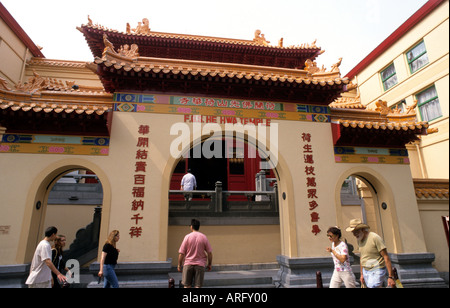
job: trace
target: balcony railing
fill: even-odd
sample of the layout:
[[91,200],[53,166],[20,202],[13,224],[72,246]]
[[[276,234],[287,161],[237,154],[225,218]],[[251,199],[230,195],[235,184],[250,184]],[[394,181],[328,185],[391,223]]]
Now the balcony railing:
[[[279,213],[278,204],[277,186],[274,182],[274,191],[222,191],[222,182],[216,182],[215,189],[210,191],[206,190],[183,191],[177,190],[169,190],[169,218],[173,224],[179,224],[172,222],[181,220],[178,218],[211,218],[222,219],[222,222],[233,220],[233,218],[239,218],[240,220],[255,221],[255,218],[276,218],[275,220],[271,219],[265,221],[273,221],[278,220]],[[185,224],[186,220],[182,219],[183,223],[180,224]]]

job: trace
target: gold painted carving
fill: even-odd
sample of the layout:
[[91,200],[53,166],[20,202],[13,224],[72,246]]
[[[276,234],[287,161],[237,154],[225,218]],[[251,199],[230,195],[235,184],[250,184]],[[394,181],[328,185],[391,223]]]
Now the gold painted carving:
[[379,100],[375,103],[376,107],[374,110],[380,113],[381,116],[386,116],[389,122],[407,122],[412,123],[417,121],[416,114],[417,100],[413,105],[409,106],[403,111],[397,107],[393,109],[389,108],[386,101]]
[[309,76],[317,73],[325,73],[326,71],[325,67],[323,65],[322,68],[320,68],[318,67],[316,62],[309,59],[307,59],[305,63],[305,71],[307,71]]
[[336,72],[340,73],[340,69],[339,68],[342,62],[342,58],[343,60],[342,56],[337,63],[332,65],[331,70],[331,72]]
[[11,89],[9,88],[7,83],[6,80],[0,77],[0,89],[6,90],[10,91]]
[[418,102],[419,101],[415,100],[413,105],[411,106],[407,106],[406,109],[406,114],[413,114],[413,112],[415,116],[416,114],[416,109]]
[[138,45],[134,44],[131,45],[131,47],[127,44],[120,46],[120,48],[118,54],[121,56],[129,58],[135,58],[139,57],[138,49]]
[[30,77],[26,83],[19,82],[15,87],[17,91],[29,93],[34,93],[39,92],[45,90],[54,90],[58,91],[71,89],[75,85],[75,81],[71,82],[54,79],[43,77],[38,74],[33,70],[33,77]]
[[335,78],[340,78],[340,71],[339,66],[340,66],[342,62],[342,58],[339,58],[339,61],[331,66],[331,71],[329,72],[328,73],[324,65],[322,65],[322,69],[318,67],[316,62],[311,60],[312,59],[307,59],[305,62],[305,66],[304,70],[308,72],[308,76],[317,75],[314,77]]
[[[316,40],[311,43],[312,44],[305,43],[298,45],[292,45],[287,48],[293,48],[310,49],[319,49],[321,48],[316,45],[317,42],[317,38]],[[326,50],[321,50],[323,51],[320,51],[319,55],[323,54],[325,51]]]
[[139,49],[138,45],[136,44],[132,44],[131,46],[127,44],[120,46],[118,53],[117,51],[116,53],[114,45],[108,40],[108,38],[106,34],[105,34],[104,33],[103,38],[103,39],[105,47],[102,55],[104,58],[107,52],[127,58],[135,58],[139,57],[138,49]]
[[127,23],[126,28],[126,33],[129,34],[142,34],[146,35],[150,34],[149,20],[146,18],[145,18],[141,21],[143,22],[138,22],[138,26],[137,27],[132,29],[129,23]]
[[103,53],[103,57],[106,53],[106,52],[110,52],[114,54],[118,54],[117,53],[115,50],[114,46],[108,39],[107,35],[105,33],[103,36],[104,47],[105,46]]
[[387,102],[385,101],[380,100],[375,103],[376,106],[375,110],[379,112],[380,112],[381,115],[386,115],[390,113],[391,111],[391,109],[387,106]]
[[261,30],[257,30],[256,29],[255,34],[253,41],[258,44],[265,46],[269,46],[269,44],[270,42],[266,40],[264,34],[261,33]]

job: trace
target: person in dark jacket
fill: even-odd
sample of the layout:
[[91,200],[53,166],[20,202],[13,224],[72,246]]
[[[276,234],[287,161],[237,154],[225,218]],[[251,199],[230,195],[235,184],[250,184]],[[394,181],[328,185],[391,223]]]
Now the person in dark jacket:
[[120,250],[116,248],[116,243],[120,240],[120,235],[118,230],[114,230],[109,234],[108,238],[103,247],[101,258],[100,266],[100,270],[98,274],[100,278],[104,277],[104,288],[119,288],[119,283],[115,271],[115,266],[116,266]]

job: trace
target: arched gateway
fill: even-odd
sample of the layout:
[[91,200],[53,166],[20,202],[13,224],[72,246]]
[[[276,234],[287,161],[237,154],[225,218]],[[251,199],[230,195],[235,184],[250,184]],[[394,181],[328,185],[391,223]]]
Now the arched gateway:
[[[121,231],[119,276],[122,286],[165,286],[181,236],[187,231],[186,221],[193,216],[205,220],[205,233],[210,235],[216,262],[227,264],[263,262],[278,262],[280,270],[277,280],[284,287],[315,285],[315,273],[319,270],[328,276],[332,269],[331,257],[325,252],[327,227],[336,226],[346,227],[349,210],[343,209],[340,196],[342,184],[350,175],[360,177],[377,197],[374,222],[381,227],[389,249],[397,263],[427,254],[415,199],[405,144],[426,133],[427,123],[416,123],[413,115],[392,115],[381,102],[375,111],[339,99],[341,94],[354,88],[339,72],[340,60],[329,70],[317,66],[315,60],[324,51],[313,43],[296,47],[270,46],[258,33],[252,41],[147,32],[119,32],[90,23],[80,27],[95,58],[94,62],[87,65],[100,79],[105,91],[97,92],[76,82],[71,85],[34,74],[29,83],[12,89],[0,84],[0,124],[7,129],[0,142],[0,170],[9,177],[0,177],[2,224],[1,262],[5,264],[25,264],[30,262],[38,226],[33,207],[59,173],[76,168],[85,168],[97,173],[103,185],[103,207],[100,237],[101,244],[112,229]],[[202,186],[193,197],[180,192],[177,183],[188,165],[196,167]],[[71,221],[60,221],[58,227],[62,229]],[[98,268],[98,262],[90,267],[94,275]]]

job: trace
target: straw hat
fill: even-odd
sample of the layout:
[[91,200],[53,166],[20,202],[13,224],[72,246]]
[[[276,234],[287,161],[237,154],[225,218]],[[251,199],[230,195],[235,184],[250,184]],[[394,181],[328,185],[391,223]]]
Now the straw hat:
[[350,226],[345,230],[348,232],[353,232],[353,231],[365,228],[370,228],[369,226],[363,223],[362,222],[360,219],[352,219],[350,222]]

